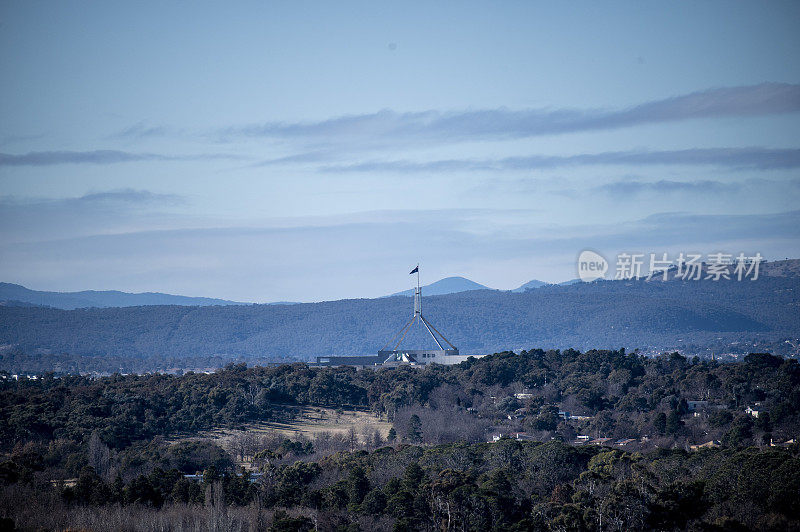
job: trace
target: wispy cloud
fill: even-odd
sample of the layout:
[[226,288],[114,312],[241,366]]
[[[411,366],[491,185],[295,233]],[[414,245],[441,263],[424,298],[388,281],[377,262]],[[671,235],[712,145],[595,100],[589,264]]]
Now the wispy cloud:
[[331,160],[332,154],[326,151],[314,151],[312,152],[300,153],[261,161],[253,165],[255,167],[261,167],[288,164],[294,164],[315,163],[329,161]]
[[176,156],[152,153],[136,153],[114,150],[93,150],[91,151],[47,151],[29,152],[25,154],[14,154],[0,153],[0,166],[47,166],[63,164],[88,164],[105,165],[132,162],[155,161],[177,161],[200,160],[237,159],[241,157],[225,154],[207,154],[185,155]]
[[147,204],[167,203],[172,204],[185,202],[181,195],[156,193],[151,191],[126,188],[99,192],[93,192],[77,197],[56,199],[36,198],[19,198],[12,196],[0,196],[0,209],[11,207],[34,207],[46,205],[50,206],[57,205],[61,206],[74,205],[124,204],[137,206]]
[[43,240],[79,235],[139,230],[145,228],[169,226],[175,224],[174,217],[166,213],[186,204],[188,200],[182,195],[158,193],[146,190],[118,189],[107,191],[92,192],[78,197],[56,198],[23,198],[12,196],[0,196],[0,226],[5,229],[0,234],[0,243],[12,241]]
[[90,193],[71,200],[61,200],[64,201],[73,201],[77,203],[90,203],[94,204],[103,203],[109,203],[135,205],[158,204],[179,204],[185,202],[185,198],[179,195],[171,194],[156,193],[146,190],[124,189],[116,190]]
[[498,171],[542,169],[569,166],[604,165],[706,165],[740,169],[783,169],[800,167],[800,149],[774,149],[749,147],[747,148],[719,148],[653,151],[642,150],[556,156],[535,155],[494,159],[454,159],[419,162],[404,160],[368,162],[344,165],[326,165],[322,169],[329,172],[441,172],[466,171]]
[[742,183],[725,183],[713,180],[685,181],[663,180],[652,182],[637,180],[621,180],[604,184],[595,188],[596,191],[608,193],[614,196],[633,195],[646,192],[663,193],[685,192],[696,194],[723,193],[740,191],[742,187]]
[[352,139],[411,139],[426,141],[434,139],[439,141],[516,138],[586,131],[613,129],[653,123],[660,123],[691,119],[794,113],[800,111],[800,84],[764,83],[759,85],[717,88],[649,102],[625,109],[533,109],[513,110],[505,108],[444,112],[434,110],[406,113],[384,110],[374,113],[343,116],[315,122],[271,122],[226,128],[220,132],[223,137],[233,136],[306,139],[310,141],[324,139],[332,141]]
[[131,139],[139,139],[162,136],[167,134],[170,132],[170,128],[161,125],[155,126],[148,125],[144,122],[138,122],[113,134],[110,138]]

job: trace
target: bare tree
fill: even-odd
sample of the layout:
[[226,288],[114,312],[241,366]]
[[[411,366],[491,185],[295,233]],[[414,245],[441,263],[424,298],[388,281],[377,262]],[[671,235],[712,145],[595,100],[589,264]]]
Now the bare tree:
[[88,446],[88,461],[90,466],[93,467],[96,473],[107,482],[112,481],[114,470],[113,472],[111,452],[108,446],[101,440],[97,431],[93,431],[89,439]]

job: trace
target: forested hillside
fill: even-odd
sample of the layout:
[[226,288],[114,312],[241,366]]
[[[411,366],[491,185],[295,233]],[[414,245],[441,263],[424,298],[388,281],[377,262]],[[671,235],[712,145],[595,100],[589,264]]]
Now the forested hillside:
[[[621,351],[533,351],[502,353],[450,367],[396,368],[357,371],[353,368],[310,368],[303,364],[248,368],[237,364],[211,374],[44,378],[33,380],[0,379],[0,518],[26,529],[71,528],[84,529],[317,530],[795,530],[799,525],[800,447],[795,443],[800,425],[800,364],[767,354],[748,354],[742,362],[722,364],[668,354],[652,359]],[[211,441],[197,437],[201,429],[238,426],[257,421],[289,421],[293,405],[366,407],[394,424],[387,441],[377,434],[294,436],[290,438],[245,432],[241,439]],[[565,418],[558,412],[567,409],[580,416]],[[486,444],[499,434],[512,435]],[[592,434],[588,444],[579,434]]]
[[[612,281],[564,286],[549,286],[521,293],[482,290],[425,298],[425,313],[463,353],[484,353],[533,345],[558,348],[621,347],[658,351],[679,348],[688,354],[727,350],[746,351],[793,349],[782,341],[800,335],[800,277],[762,277],[758,281],[636,282]],[[346,300],[311,304],[210,307],[167,306],[69,310],[0,306],[0,344],[6,345],[2,367],[10,370],[9,361],[35,353],[71,354],[153,360],[165,368],[179,360],[205,359],[215,356],[222,360],[309,360],[315,355],[374,354],[408,319],[412,310],[408,297],[395,297],[370,300]]]

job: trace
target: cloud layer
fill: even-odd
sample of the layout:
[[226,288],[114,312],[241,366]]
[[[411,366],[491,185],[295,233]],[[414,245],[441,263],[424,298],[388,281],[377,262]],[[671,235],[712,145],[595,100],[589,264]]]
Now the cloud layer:
[[161,227],[175,223],[174,216],[164,215],[161,211],[186,204],[185,198],[179,195],[155,193],[147,190],[122,189],[90,193],[77,197],[54,199],[38,198],[34,199],[0,196],[0,227],[5,228],[0,234],[0,243],[49,240],[106,233],[116,233],[153,227]]
[[611,129],[647,124],[670,122],[690,119],[794,113],[800,111],[800,84],[764,83],[760,85],[719,88],[644,103],[630,108],[615,110],[591,109],[536,109],[512,110],[503,108],[447,112],[429,111],[406,113],[385,110],[374,113],[343,116],[316,122],[269,122],[225,129],[220,132],[225,137],[235,136],[306,139],[345,139],[360,138],[370,140],[381,138],[398,140],[405,138],[428,141],[525,138],[534,136]]
[[23,154],[14,154],[0,153],[0,166],[46,166],[64,164],[90,164],[103,165],[132,162],[153,161],[180,161],[226,159],[239,159],[234,155],[218,154],[180,155],[180,156],[149,153],[136,153],[114,150],[92,150],[90,151],[40,151]]
[[556,156],[535,155],[492,159],[455,159],[418,162],[405,160],[379,161],[340,165],[327,165],[322,169],[329,172],[405,172],[499,171],[542,169],[570,166],[601,165],[706,165],[740,169],[786,169],[800,167],[800,149],[772,149],[753,147],[746,148],[719,148],[653,151],[642,150]]

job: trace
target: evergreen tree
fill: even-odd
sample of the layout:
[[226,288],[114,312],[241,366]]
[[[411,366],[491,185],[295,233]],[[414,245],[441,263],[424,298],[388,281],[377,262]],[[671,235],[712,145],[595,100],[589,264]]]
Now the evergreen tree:
[[420,443],[422,440],[422,426],[420,418],[417,414],[414,414],[410,417],[407,432],[407,438],[409,442],[416,443]]

